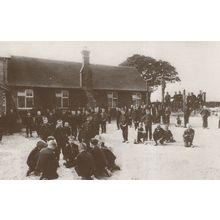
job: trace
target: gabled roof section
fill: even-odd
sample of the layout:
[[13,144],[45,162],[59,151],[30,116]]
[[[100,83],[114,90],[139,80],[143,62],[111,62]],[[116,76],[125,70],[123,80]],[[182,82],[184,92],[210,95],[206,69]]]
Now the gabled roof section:
[[[8,66],[8,85],[11,86],[45,87],[58,88],[80,88],[80,72],[82,65],[81,63],[64,61],[60,61],[27,57],[13,56],[9,59]],[[93,88],[103,90],[117,90],[140,91],[145,91],[145,83],[135,68],[130,67],[110,66],[106,65],[102,65],[90,64],[90,68],[92,72],[93,82]]]

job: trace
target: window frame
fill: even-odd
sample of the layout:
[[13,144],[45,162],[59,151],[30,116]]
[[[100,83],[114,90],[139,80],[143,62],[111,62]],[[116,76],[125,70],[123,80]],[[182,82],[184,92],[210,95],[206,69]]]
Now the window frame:
[[[61,90],[56,90],[55,93],[55,99],[57,98],[61,98],[61,106],[58,106],[56,105],[56,108],[61,109],[68,109],[70,106],[70,95],[69,90],[59,89]],[[67,99],[68,101],[68,106],[66,107],[64,107],[64,99]],[[67,93],[67,96],[64,96],[64,93]],[[58,96],[56,95],[59,94]],[[56,104],[56,102],[54,103]],[[59,92],[61,93],[58,93]]]
[[[30,110],[34,108],[34,90],[30,88],[25,88],[27,89],[18,89],[17,92],[17,109],[22,110]],[[19,97],[24,97],[24,107],[20,107],[19,104],[19,100],[18,102]],[[27,107],[27,98],[32,98],[33,104],[33,106],[31,107]],[[27,95],[28,91],[31,91],[32,93],[32,95],[31,96]],[[25,95],[19,95],[19,93],[22,94],[22,93]]]
[[[118,106],[118,92],[116,91],[108,91],[107,94],[107,104],[109,108],[117,108]],[[109,105],[110,101],[109,103],[109,99],[111,99],[111,105]],[[114,104],[114,100],[116,100],[116,103],[114,107]],[[109,96],[110,95],[113,97],[109,98]]]
[[[142,102],[142,93],[140,92],[135,92],[133,93],[132,94],[132,98],[131,96],[132,100],[132,105],[135,106],[140,106]],[[139,97],[139,99],[138,98],[134,99],[133,100],[133,96]],[[139,101],[140,103],[137,102]]]

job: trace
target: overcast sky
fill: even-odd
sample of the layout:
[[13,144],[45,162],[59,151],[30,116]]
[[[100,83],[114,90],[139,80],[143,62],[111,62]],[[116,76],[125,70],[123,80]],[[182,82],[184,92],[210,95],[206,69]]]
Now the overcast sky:
[[[118,65],[128,57],[134,54],[141,54],[158,59],[166,60],[176,67],[182,81],[166,88],[172,95],[175,90],[181,90],[185,88],[187,92],[190,91],[197,93],[201,90],[207,91],[207,100],[213,100],[220,101],[220,91],[219,87],[220,81],[220,42],[141,42],[111,42],[0,42],[0,55],[3,56],[18,55],[54,59],[81,62],[82,59],[81,54],[82,49],[86,48],[91,51],[90,62],[97,64]],[[159,99],[160,95],[160,90],[153,95],[153,99]]]

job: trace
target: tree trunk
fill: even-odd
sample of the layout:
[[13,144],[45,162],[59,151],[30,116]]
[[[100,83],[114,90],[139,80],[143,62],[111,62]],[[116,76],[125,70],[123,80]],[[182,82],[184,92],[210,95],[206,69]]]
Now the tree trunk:
[[146,94],[146,106],[149,106],[151,103],[151,94],[152,92],[151,91],[147,91]]
[[161,101],[163,105],[164,103],[164,99],[165,93],[166,83],[164,79],[163,79],[161,87],[162,89],[162,96]]

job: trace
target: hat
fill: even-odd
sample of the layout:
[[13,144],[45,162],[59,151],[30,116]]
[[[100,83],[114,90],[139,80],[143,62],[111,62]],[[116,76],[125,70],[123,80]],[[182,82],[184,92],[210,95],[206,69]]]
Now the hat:
[[91,142],[92,145],[97,145],[98,144],[98,140],[96,138],[92,138],[90,142]]
[[48,137],[47,138],[47,142],[51,140],[55,140],[55,137],[54,136],[50,136]]
[[42,140],[41,140],[37,142],[36,146],[40,149],[47,147],[47,143]]

